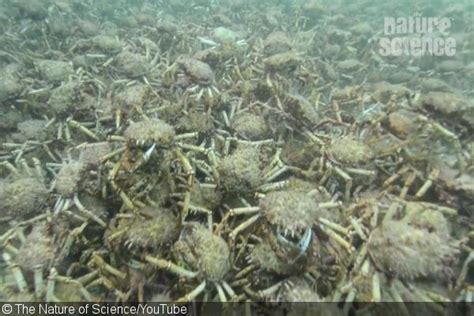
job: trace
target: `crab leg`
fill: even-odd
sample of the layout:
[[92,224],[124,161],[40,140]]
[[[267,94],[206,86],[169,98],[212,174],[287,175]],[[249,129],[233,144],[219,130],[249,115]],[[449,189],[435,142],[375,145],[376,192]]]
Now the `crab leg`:
[[89,137],[97,141],[99,141],[99,137],[96,134],[86,127],[79,122],[76,121],[72,119],[71,118],[68,122],[68,124],[72,127],[77,129]]
[[3,164],[1,165],[3,165],[11,172],[17,176],[21,175],[20,174],[16,167],[11,164],[10,162],[6,161],[1,163]]
[[34,279],[35,293],[36,299],[41,300],[43,293],[44,286],[43,273],[43,267],[42,265],[38,265],[34,267]]
[[402,199],[406,199],[405,198],[408,193],[408,191],[416,179],[416,173],[412,172],[405,181],[399,197]]
[[256,214],[245,221],[238,226],[229,234],[229,238],[232,240],[235,240],[235,237],[242,231],[249,227],[254,223],[260,218],[261,214]]
[[156,147],[156,146],[155,142],[143,155],[143,159],[146,161],[148,161],[150,158]]
[[332,167],[336,173],[344,179],[345,183],[345,189],[344,198],[347,203],[350,199],[350,193],[352,186],[352,179],[348,174],[338,167],[334,167],[336,166]]
[[21,293],[26,293],[28,289],[28,286],[22,272],[21,271],[17,264],[13,263],[11,260],[11,256],[7,253],[3,253],[3,258],[4,260],[7,264],[12,272],[16,282],[18,288]]
[[105,262],[103,258],[101,257],[96,253],[95,252],[92,256],[92,263],[94,263],[100,270],[104,270],[113,275],[123,280],[126,278],[126,274],[118,270]]
[[77,192],[74,196],[74,202],[79,211],[83,213],[91,219],[93,220],[103,227],[107,227],[106,223],[101,219],[90,211],[85,208],[80,201],[78,197],[78,196]]
[[59,301],[57,297],[54,295],[55,287],[55,279],[57,275],[57,272],[55,268],[51,268],[50,273],[48,277],[47,287],[46,298],[46,302],[57,302]]
[[71,138],[71,133],[69,128],[69,124],[65,124],[65,131],[66,141],[69,142],[70,142],[72,137]]
[[206,281],[204,281],[198,285],[194,290],[182,297],[176,300],[176,302],[187,302],[191,301],[196,298],[199,294],[203,292],[206,286]]
[[72,284],[78,288],[80,293],[86,301],[93,301],[93,298],[91,294],[84,288],[83,284],[79,281],[68,277],[60,276],[55,276],[55,280],[60,282],[68,284]]
[[223,289],[221,285],[217,282],[215,282],[215,286],[218,292],[218,294],[220,302],[225,303],[227,302],[227,298],[226,297]]
[[243,215],[258,213],[260,211],[260,207],[242,207],[240,208],[234,208],[229,210],[229,214],[230,216]]
[[339,235],[333,231],[333,230],[328,227],[325,227],[320,225],[320,227],[327,235],[344,248],[350,253],[354,250],[351,244],[344,239]]
[[227,282],[223,280],[222,282],[222,286],[225,291],[231,298],[232,301],[237,295],[231,287]]
[[235,279],[237,280],[242,278],[246,276],[248,274],[253,270],[257,269],[257,266],[254,264],[250,264],[250,265],[241,270],[235,275]]
[[279,282],[265,289],[258,292],[259,296],[262,297],[267,297],[278,291],[282,286],[284,282],[282,281]]
[[375,272],[372,279],[372,301],[375,302],[381,302],[381,296],[380,279],[379,274],[376,272]]
[[367,237],[363,231],[362,227],[361,226],[358,221],[351,216],[350,215],[349,220],[350,222],[352,227],[354,228],[355,232],[359,235],[362,240],[367,240]]
[[54,162],[58,162],[58,158],[55,157],[52,152],[50,148],[49,148],[47,143],[43,143],[42,146],[44,150],[48,155]]
[[170,261],[164,260],[165,259],[160,259],[147,255],[144,259],[158,268],[166,270],[176,274],[182,276],[189,278],[194,278],[200,273],[198,272],[190,271],[178,266]]
[[101,163],[103,163],[112,158],[122,153],[126,150],[126,147],[124,146],[102,157],[101,158]]
[[428,179],[418,191],[415,195],[416,198],[420,198],[424,196],[429,189],[433,184],[433,180],[434,182],[438,177],[440,173],[440,171],[439,169],[435,169],[429,174]]
[[349,231],[348,229],[343,227],[324,218],[321,217],[317,220],[319,220],[319,222],[328,227],[336,231],[345,235],[345,236],[349,236]]
[[32,158],[35,169],[36,175],[39,179],[42,179],[43,177],[43,172],[41,168],[41,162],[36,158]]

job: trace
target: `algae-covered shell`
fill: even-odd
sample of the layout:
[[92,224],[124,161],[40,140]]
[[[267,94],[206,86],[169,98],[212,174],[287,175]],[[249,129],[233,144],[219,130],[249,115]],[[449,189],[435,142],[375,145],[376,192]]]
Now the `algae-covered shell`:
[[174,140],[175,135],[175,131],[173,127],[165,122],[161,120],[157,119],[151,119],[143,121],[133,123],[125,130],[124,134],[126,141],[130,144],[146,144],[148,145],[155,144],[159,146],[167,146],[171,145]]
[[463,114],[467,109],[473,107],[468,99],[461,95],[455,93],[447,92],[441,92],[433,91],[428,93],[421,96],[418,103],[420,107],[426,108],[434,111],[440,114],[448,116],[454,116]]
[[424,276],[427,277],[435,277],[444,271],[447,267],[448,262],[454,258],[457,252],[454,249],[435,233],[431,233],[426,230],[416,228],[404,222],[394,221],[387,221],[381,226],[377,228],[371,233],[368,243],[368,249],[370,256],[376,267],[389,274],[404,279],[412,279]]
[[227,192],[236,192],[243,193],[248,192],[261,185],[263,181],[259,149],[253,146],[239,146],[234,153],[223,158],[218,164],[217,168],[220,179],[219,187]]
[[451,233],[451,226],[450,224],[438,207],[439,206],[434,204],[423,202],[408,202],[405,206],[405,210],[406,214],[403,219],[403,221],[407,222],[411,225],[419,229],[423,229],[431,233],[435,234],[446,241],[448,241],[450,237]]
[[108,154],[112,151],[112,146],[107,142],[103,142],[99,143],[94,143],[87,146],[83,149],[80,155],[80,162],[84,163],[88,167],[94,168],[99,166],[101,162],[101,158]]
[[237,115],[232,125],[232,126],[238,134],[250,140],[261,140],[267,138],[269,135],[269,130],[266,123],[265,118],[260,115],[255,114],[247,112]]
[[32,230],[19,250],[15,257],[15,261],[21,268],[25,272],[33,272],[36,266],[40,265],[45,269],[47,269],[49,264],[55,259],[55,248],[53,240],[53,237],[48,235],[47,224],[42,223],[34,226]]
[[284,292],[284,302],[317,302],[322,301],[315,289],[310,286],[306,280],[299,278],[291,278],[291,285],[287,285]]
[[198,83],[204,85],[208,85],[212,83],[214,79],[214,73],[211,68],[207,63],[191,58],[183,58],[180,62],[180,64],[183,69],[185,73]]
[[285,33],[278,31],[270,33],[265,39],[264,42],[264,51],[267,56],[270,56],[290,51],[292,47],[291,41]]
[[289,274],[291,270],[290,265],[279,258],[268,243],[263,242],[256,245],[252,250],[250,254],[250,261],[257,266],[262,269],[266,271],[275,273],[280,274]]
[[312,226],[316,221],[319,216],[325,214],[325,210],[319,208],[317,199],[313,196],[301,190],[293,190],[289,190],[270,192],[261,200],[259,205],[265,217],[271,224],[276,226],[285,231],[293,232],[302,231]]
[[27,219],[31,216],[40,213],[42,205],[48,197],[49,193],[45,185],[39,180],[33,177],[23,177],[9,181],[0,181],[0,209],[4,217],[5,216],[11,216],[16,219]]
[[69,197],[78,192],[82,188],[86,170],[86,166],[80,162],[71,162],[63,165],[56,177],[55,184],[55,189],[57,193],[65,197]]
[[353,164],[362,164],[367,162],[374,158],[374,154],[371,148],[363,142],[348,136],[336,140],[334,143],[332,143],[328,149],[328,153],[337,161],[343,163],[352,165]]
[[214,235],[209,229],[202,225],[194,225],[190,227],[186,227],[182,235],[182,239],[187,245],[195,257],[194,268],[196,268],[204,275],[207,280],[216,281],[222,280],[226,276],[230,269],[230,251],[226,242],[222,237]]
[[69,76],[74,74],[73,66],[69,63],[64,61],[50,60],[36,60],[34,64],[41,76],[46,80],[52,82],[58,82],[67,80]]
[[273,71],[291,71],[295,69],[299,65],[301,61],[299,57],[295,53],[291,52],[284,52],[286,53],[281,53],[273,55],[265,59],[264,60],[265,65],[268,70]]
[[156,249],[164,245],[172,243],[178,236],[179,230],[179,221],[172,211],[163,207],[147,206],[139,210],[140,213],[147,215],[145,216],[138,216],[132,219],[120,219],[117,230],[127,229],[121,237],[120,241],[125,244],[143,249],[149,248],[152,249]]

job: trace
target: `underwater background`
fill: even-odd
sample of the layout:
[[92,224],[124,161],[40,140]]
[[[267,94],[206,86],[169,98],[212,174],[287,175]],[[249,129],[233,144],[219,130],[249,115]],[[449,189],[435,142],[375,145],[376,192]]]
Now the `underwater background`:
[[[322,313],[318,304],[290,305],[295,302],[338,302],[325,308],[337,313],[392,311],[406,313],[412,302],[424,302],[417,312],[443,313],[451,302],[472,303],[474,291],[474,137],[474,4],[470,1],[434,1],[200,0],[142,1],[121,0],[1,0],[0,7],[0,296],[2,302],[277,302],[282,304],[251,305],[250,312]],[[363,305],[375,302],[398,302],[393,305]]]

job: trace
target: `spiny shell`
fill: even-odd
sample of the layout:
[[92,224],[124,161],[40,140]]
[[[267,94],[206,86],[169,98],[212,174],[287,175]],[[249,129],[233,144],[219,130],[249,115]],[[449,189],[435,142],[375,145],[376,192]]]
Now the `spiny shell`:
[[312,225],[317,219],[318,213],[323,210],[318,209],[318,203],[314,197],[303,191],[299,190],[286,190],[282,191],[269,192],[260,202],[260,207],[264,214],[266,219],[272,224],[280,228],[285,231],[288,230],[291,232],[298,231],[302,231],[312,226]]
[[365,163],[374,158],[374,154],[371,148],[367,145],[361,141],[352,138],[348,136],[346,136],[339,139],[332,143],[328,149],[328,152],[336,161],[347,164],[358,164]]
[[199,271],[201,271],[208,280],[214,281],[218,281],[223,279],[230,269],[230,250],[225,240],[221,237],[215,235],[206,227],[202,225],[196,225],[191,228],[191,233],[185,235],[184,240],[190,248],[190,249],[194,254],[197,260],[196,264]]
[[419,100],[419,105],[423,107],[427,108],[444,115],[457,115],[461,114],[469,108],[472,107],[468,99],[461,95],[449,92],[439,92],[433,91],[421,96]]
[[80,190],[83,184],[82,182],[85,176],[86,167],[83,163],[79,162],[71,162],[63,165],[56,177],[55,186],[56,192],[65,197],[69,197]]
[[441,273],[447,266],[447,262],[455,256],[456,251],[451,247],[435,233],[430,233],[425,230],[415,228],[404,222],[392,221],[388,221],[381,226],[375,229],[370,235],[368,243],[368,249],[370,256],[376,267],[388,273],[403,279],[411,279],[423,276],[435,276]]
[[267,56],[271,56],[276,54],[283,53],[290,51],[292,46],[291,40],[287,37],[285,33],[279,31],[275,31],[277,32],[270,33],[266,38],[264,41],[264,51]]
[[273,71],[291,71],[295,69],[300,63],[300,59],[295,53],[291,52],[284,52],[286,53],[281,53],[273,55],[265,59],[264,60],[265,65],[268,70]]
[[156,144],[159,146],[169,146],[173,142],[175,135],[175,131],[173,127],[165,122],[161,120],[157,119],[150,119],[144,121],[136,122],[132,123],[124,132],[124,136],[126,140],[129,144],[137,144],[135,143],[151,145],[152,144]]
[[211,84],[214,79],[214,73],[211,68],[208,64],[193,58],[185,58],[180,61],[181,66],[184,70],[185,73],[198,83],[203,85],[207,85]]
[[250,261],[255,264],[260,268],[267,271],[279,274],[289,274],[291,270],[289,265],[278,257],[268,243],[263,242],[256,245],[252,250],[250,254]]
[[321,300],[318,294],[304,279],[296,278],[291,278],[291,285],[287,285],[284,294],[284,302],[294,302],[296,303],[301,302],[320,302]]
[[219,185],[225,192],[247,192],[252,190],[262,183],[262,176],[260,156],[258,148],[251,146],[239,146],[234,153],[223,158],[219,163],[217,167],[220,179]]
[[140,247],[140,249],[147,248],[155,249],[163,245],[171,242],[177,237],[179,232],[178,225],[179,221],[178,220],[171,210],[160,207],[148,206],[140,210],[140,213],[145,213],[151,218],[146,218],[139,216],[130,221],[129,219],[124,219],[120,221],[118,229],[128,228],[126,232],[123,236],[122,240],[132,245]]
[[21,177],[10,182],[8,181],[0,181],[0,209],[4,217],[5,216],[11,216],[17,219],[27,219],[32,215],[41,212],[41,207],[48,197],[49,193],[45,185],[39,180],[33,177]]
[[268,128],[265,119],[260,115],[253,114],[253,113],[246,112],[236,116],[232,125],[233,127],[238,134],[250,140],[260,140],[265,139],[268,135]]
[[110,143],[106,142],[97,143],[91,144],[85,147],[82,151],[80,155],[80,162],[83,162],[87,166],[93,168],[99,166],[100,162],[101,162],[101,158],[110,153],[112,150]]
[[15,262],[26,272],[33,272],[37,265],[41,265],[45,269],[47,269],[49,264],[55,257],[55,249],[52,236],[48,236],[47,224],[43,223],[35,225],[23,244],[20,248],[15,258]]

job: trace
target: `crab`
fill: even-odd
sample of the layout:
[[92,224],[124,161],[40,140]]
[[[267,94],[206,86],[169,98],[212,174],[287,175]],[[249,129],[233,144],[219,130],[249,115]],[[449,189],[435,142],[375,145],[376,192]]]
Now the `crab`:
[[445,294],[436,293],[421,286],[408,284],[406,280],[419,280],[420,284],[429,280],[435,280],[445,282],[452,282],[453,274],[450,264],[458,254],[457,243],[451,236],[451,226],[448,219],[456,215],[456,210],[434,204],[421,202],[408,202],[384,192],[376,192],[365,197],[355,204],[349,206],[347,215],[351,218],[350,234],[356,234],[358,239],[365,241],[352,258],[351,270],[347,278],[340,281],[332,300],[339,301],[344,298],[346,310],[354,301],[371,302],[394,301],[402,302],[425,301],[449,301]]
[[264,47],[264,52],[267,56],[271,56],[276,54],[283,53],[290,51],[293,45],[292,45],[291,41],[285,33],[278,31],[269,34],[265,39],[263,43]]
[[348,60],[344,60],[337,63],[337,68],[341,70],[341,71],[348,72],[361,71],[359,70],[363,69],[363,64],[359,61],[355,59],[346,59]]
[[273,72],[292,72],[298,67],[301,62],[301,58],[297,54],[293,52],[284,52],[286,53],[281,53],[273,55],[265,59],[264,58],[264,63],[268,71]]
[[262,115],[255,114],[249,111],[242,111],[236,114],[231,126],[232,130],[234,130],[237,136],[245,140],[254,141],[261,141],[269,138],[269,129],[267,123]]
[[303,149],[298,150],[302,153],[287,153],[294,145],[288,144],[289,147],[285,150],[285,157],[288,162],[302,163],[303,165],[308,165],[308,161],[301,154],[313,153],[317,155],[309,165],[309,170],[302,170],[297,167],[289,166],[283,167],[289,170],[294,170],[301,174],[312,177],[318,176],[320,184],[323,184],[330,180],[332,175],[342,179],[345,184],[343,192],[345,202],[349,201],[354,180],[354,177],[362,177],[369,180],[374,179],[377,173],[377,159],[378,149],[372,145],[372,141],[375,145],[381,141],[376,137],[367,140],[363,138],[364,132],[358,133],[362,136],[357,137],[351,133],[337,137],[328,137],[324,134],[317,134],[306,130],[305,134],[311,141]]
[[180,57],[164,74],[165,82],[170,82],[179,87],[184,87],[190,93],[195,96],[195,97],[198,102],[206,91],[208,96],[211,101],[214,97],[213,91],[219,95],[221,93],[214,84],[215,80],[215,76],[213,71],[210,66],[206,63],[193,58]]
[[133,85],[127,86],[113,94],[113,96],[108,100],[110,105],[108,111],[112,113],[115,117],[115,126],[118,131],[122,126],[122,121],[127,118],[131,117],[133,113],[138,112],[138,113],[143,112],[143,108],[149,98],[151,91],[150,87],[148,85],[140,84],[135,84]]
[[84,50],[97,50],[104,53],[109,54],[115,54],[121,51],[124,45],[124,43],[116,38],[112,36],[104,35],[96,35],[89,39],[85,40],[80,40],[73,45],[70,49],[71,53],[77,49]]
[[217,161],[216,168],[218,175],[218,187],[225,192],[247,193],[263,184],[265,171],[265,163],[268,159],[260,148],[251,145],[239,144],[232,154],[223,157]]
[[[230,232],[229,236],[231,240],[236,240],[237,236],[248,230],[251,226],[255,226],[254,230],[261,233],[259,235],[265,237],[262,244],[267,244],[272,250],[268,255],[274,252],[274,262],[281,262],[276,266],[285,267],[283,271],[294,269],[303,269],[306,265],[302,263],[314,260],[312,251],[316,238],[320,234],[327,236],[349,253],[354,249],[339,233],[347,233],[346,229],[334,222],[329,209],[336,209],[341,206],[341,202],[332,199],[328,192],[322,187],[313,190],[310,183],[296,179],[290,179],[282,188],[273,190],[265,194],[260,194],[259,206],[248,206],[230,209],[220,224],[221,226],[230,217],[245,215],[250,216]],[[252,252],[253,263],[270,264],[269,260],[259,260],[260,256]],[[286,212],[289,208],[293,212]]]
[[[111,240],[105,241],[113,248],[110,250],[119,250],[115,247],[125,247],[121,251],[131,250],[131,257],[124,260],[117,261],[117,253],[113,252],[97,250],[87,254],[87,269],[90,271],[78,278],[87,290],[101,291],[105,289],[113,292],[114,299],[118,302],[128,302],[133,301],[143,303],[147,299],[151,297],[151,302],[159,302],[170,301],[167,293],[163,293],[163,290],[155,292],[154,289],[159,287],[155,278],[156,274],[153,268],[144,269],[133,257],[141,256],[142,253],[134,250],[157,250],[158,246],[152,243],[158,240],[165,235],[158,233],[159,236],[147,236],[145,233],[136,238],[123,232],[123,227],[119,227],[120,230],[115,231],[113,226],[108,233]],[[137,217],[135,221],[131,218],[121,217],[125,226],[127,220],[132,220],[132,227],[139,229],[139,220],[143,221],[143,218]],[[153,229],[160,225],[156,221],[150,225],[146,225],[148,232],[153,232]],[[126,239],[126,246],[122,243]]]
[[[433,174],[436,177],[432,177],[431,182],[433,185],[434,189],[439,196],[441,200],[445,201],[449,206],[457,208],[462,208],[463,205],[473,205],[468,201],[472,200],[472,196],[474,196],[473,184],[474,177],[471,170],[460,174],[458,170],[454,167],[449,165],[447,161],[440,159],[434,162],[434,167]],[[430,184],[429,188],[431,188]]]
[[0,207],[4,216],[17,220],[21,220],[29,218],[30,216],[39,214],[46,203],[49,196],[49,190],[46,186],[45,181],[45,174],[38,159],[33,158],[34,167],[29,167],[25,160],[20,160],[18,167],[7,161],[0,163],[0,166],[3,166],[10,171],[10,175],[5,178],[0,180]]
[[143,259],[146,263],[135,261],[134,264],[143,268],[147,264],[159,269],[166,270],[184,278],[192,280],[197,279],[200,283],[190,292],[177,299],[176,302],[186,302],[194,300],[203,292],[205,291],[209,283],[213,284],[216,290],[220,301],[224,302],[228,301],[228,295],[232,301],[236,298],[235,292],[227,282],[226,278],[231,269],[231,256],[229,248],[227,244],[223,238],[213,234],[210,230],[201,224],[193,223],[187,223],[183,228],[180,238],[173,247],[174,255],[179,264],[149,255],[145,255]]
[[[27,300],[32,301],[58,302],[63,301],[69,302],[74,301],[89,301],[93,299],[92,295],[85,289],[79,281],[70,278],[59,276],[55,267],[59,267],[67,254],[69,239],[74,238],[73,233],[67,236],[64,224],[59,219],[52,222],[41,220],[45,216],[41,216],[21,223],[2,236],[3,258],[12,274],[17,288],[16,292],[7,282],[5,288],[11,300],[15,300],[15,297],[23,297]],[[25,238],[23,227],[33,223],[31,231]],[[44,281],[44,274],[49,272],[47,282]],[[33,294],[29,291],[34,289]]]
[[406,164],[404,167],[398,170],[392,175],[384,181],[383,186],[389,191],[393,192],[395,189],[395,183],[402,178],[403,182],[403,186],[401,186],[399,197],[403,199],[409,198],[410,190],[415,187],[417,187],[413,185],[420,180],[424,182],[419,189],[414,193],[413,198],[418,200],[424,197],[428,191],[432,188],[434,183],[437,182],[438,178],[440,174],[440,170],[434,167],[427,175],[427,177],[421,172],[412,166]]
[[449,274],[449,262],[455,258],[458,253],[451,236],[451,227],[444,214],[452,215],[457,214],[455,210],[433,204],[420,202],[405,202],[396,200],[391,205],[380,226],[374,229],[369,237],[367,246],[370,257],[377,268],[388,274],[392,274],[402,279],[413,279],[421,276],[430,277],[437,277],[443,274]]
[[3,102],[9,99],[19,96],[24,87],[21,82],[17,77],[17,75],[12,71],[4,71],[0,78],[2,83],[0,86],[0,101]]
[[[57,196],[53,211],[56,216],[61,213],[65,213],[84,222],[91,220],[103,227],[107,226],[102,218],[106,213],[100,206],[100,204],[90,193],[101,189],[93,183],[90,170],[92,166],[91,161],[83,160],[66,161],[61,164],[49,164],[51,172],[55,173],[55,178],[53,184],[53,188]],[[79,214],[72,213],[69,210],[72,205],[74,205]],[[59,169],[57,173],[53,168]],[[87,200],[87,204],[83,203]]]
[[157,60],[154,60],[153,63],[150,63],[146,56],[125,50],[116,56],[115,61],[115,65],[121,73],[131,78],[137,78],[147,74],[147,73],[152,67],[156,65]]
[[118,214],[113,221],[115,225],[110,227],[108,232],[106,232],[106,242],[111,245],[112,249],[123,247],[131,252],[133,250],[141,251],[148,249],[155,253],[165,245],[172,243],[178,236],[179,231],[178,226],[178,218],[173,214],[172,210],[157,206],[147,206],[139,209],[137,215],[127,214]]
[[400,148],[400,155],[405,163],[392,173],[390,177],[385,180],[384,187],[393,189],[399,178],[404,180],[400,196],[405,198],[414,184],[420,181],[424,181],[423,185],[416,193],[414,198],[419,199],[423,197],[437,180],[441,170],[458,168],[459,172],[463,172],[467,164],[460,139],[451,131],[437,122],[423,115],[408,111],[398,111],[391,113],[388,117],[388,123],[391,130],[397,137],[401,138],[395,146]]
[[[143,121],[131,123],[124,131],[124,136],[112,136],[111,139],[123,142],[124,146],[114,151],[103,159],[104,162],[120,155],[119,160],[112,165],[108,179],[113,188],[120,196],[128,208],[135,209],[135,206],[130,198],[120,185],[121,171],[131,174],[139,172],[139,168],[144,168],[150,160],[158,158],[161,162],[158,169],[152,167],[151,171],[158,177],[162,174],[168,175],[174,167],[176,160],[180,162],[188,187],[192,186],[194,174],[194,169],[181,148],[195,148],[192,146],[185,146],[178,141],[196,137],[196,133],[192,133],[177,135],[173,127],[160,119],[151,118]],[[183,208],[183,212],[188,213],[186,204]],[[134,179],[122,179],[127,183]],[[143,179],[134,184],[139,186]],[[189,191],[185,194],[189,196]],[[128,185],[129,188],[133,185]]]
[[[48,121],[43,127],[44,131],[49,130],[54,126],[56,126],[57,135],[56,139],[68,143],[73,142],[73,138],[81,140],[80,136],[97,141],[99,137],[96,133],[89,128],[90,124],[87,120],[95,118],[89,114],[90,110],[95,108],[95,103],[94,96],[101,89],[99,84],[93,80],[85,80],[79,72],[71,74],[72,79],[63,83],[54,89],[48,88],[34,90],[30,88],[27,93],[28,98],[34,106],[33,113],[47,113],[43,117]],[[50,94],[47,101],[39,103],[35,99],[43,97],[41,96],[46,93]],[[56,156],[52,155],[49,149],[48,154],[55,161],[59,160]],[[43,108],[40,104],[47,103],[47,108]],[[72,130],[78,130],[78,134],[73,133]]]
[[35,67],[42,77],[49,82],[54,82],[56,83],[67,80],[69,76],[71,76],[74,74],[74,70],[71,64],[67,62],[63,61],[51,60],[37,60],[33,63]]
[[[87,267],[90,271],[79,278],[85,283],[85,287],[88,291],[90,289],[96,291],[104,288],[108,290],[113,291],[116,301],[121,302],[127,301],[132,293],[135,291],[143,292],[143,288],[144,282],[137,280],[137,283],[132,282],[134,268],[127,265],[121,265],[117,267],[111,263],[106,262],[111,258],[108,256],[113,254],[103,251],[94,251],[88,255]],[[143,302],[143,297],[140,297],[140,302]]]
[[[344,268],[351,253],[355,250],[351,243],[351,237],[347,228],[340,225],[330,210],[340,208],[342,203],[336,200],[336,196],[332,198],[326,190],[321,187],[314,189],[311,183],[296,179],[290,179],[283,187],[275,188],[265,194],[259,194],[260,201],[258,206],[251,206],[239,207],[228,210],[222,221],[217,226],[216,231],[225,230],[225,224],[228,219],[238,216],[248,216],[245,220],[239,221],[236,227],[229,232],[229,239],[239,250],[236,256],[239,260],[241,269],[237,274],[235,283],[243,285],[245,292],[254,299],[259,300],[266,299],[281,288],[281,282],[274,283],[275,277],[279,278],[294,275],[304,276],[317,282],[321,295],[327,295],[334,286],[336,281],[343,277]],[[286,212],[290,208],[293,212]],[[261,290],[255,291],[256,287]]]
[[[328,163],[329,168],[333,170],[338,175],[342,177],[346,183],[345,186],[345,192],[344,194],[346,201],[349,200],[350,191],[352,186],[352,179],[350,174],[356,175],[360,175],[371,178],[375,178],[376,172],[373,166],[371,168],[370,164],[376,156],[371,147],[365,143],[350,136],[344,136],[333,141],[326,150],[327,159],[332,163]],[[345,166],[342,168],[339,166]]]
[[46,120],[33,119],[27,120],[18,123],[16,127],[16,131],[11,134],[10,135],[12,141],[1,144],[5,151],[6,156],[2,156],[2,160],[8,160],[18,162],[19,160],[24,159],[28,160],[31,158],[43,158],[56,160],[57,159],[51,151],[51,146],[54,142],[54,135],[55,131],[53,126],[51,126]]
[[292,124],[296,129],[302,126],[310,130],[320,122],[320,115],[317,110],[317,109],[308,99],[301,95],[297,94],[288,94],[283,101],[283,110],[287,113],[291,114],[295,124]]

